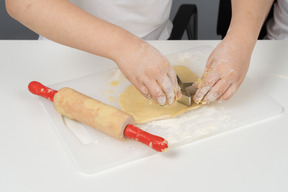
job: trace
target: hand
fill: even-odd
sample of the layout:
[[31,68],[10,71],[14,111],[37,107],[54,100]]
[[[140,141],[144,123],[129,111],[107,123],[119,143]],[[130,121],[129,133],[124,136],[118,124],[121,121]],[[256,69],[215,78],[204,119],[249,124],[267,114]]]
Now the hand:
[[211,54],[208,59],[206,66],[205,71],[201,78],[194,86],[198,89],[193,99],[197,103],[209,103],[215,101],[221,102],[230,98],[234,95],[240,86],[244,79],[248,70],[252,51],[253,49],[248,48],[244,41],[232,39],[227,38],[222,41],[215,49]]
[[116,62],[119,68],[127,78],[143,95],[149,99],[153,99],[157,101],[161,106],[167,103],[171,105],[176,101],[176,97],[181,97],[181,93],[177,81],[175,72],[173,68],[168,61],[166,57],[161,54],[158,50],[147,43],[141,40],[140,46],[135,49],[131,50],[117,59]]

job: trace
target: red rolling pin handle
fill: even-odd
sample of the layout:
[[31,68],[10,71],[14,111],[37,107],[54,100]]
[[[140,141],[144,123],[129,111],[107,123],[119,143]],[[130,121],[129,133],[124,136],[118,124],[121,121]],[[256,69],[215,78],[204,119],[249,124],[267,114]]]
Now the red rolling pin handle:
[[53,102],[54,98],[54,95],[59,91],[57,91],[45,86],[42,84],[36,81],[33,81],[29,83],[28,88],[30,92],[36,95],[41,96]]
[[[124,131],[124,136],[128,138],[133,140],[138,141],[150,147],[159,152],[164,152],[168,150],[168,142],[164,139],[163,138],[149,133],[144,131],[133,125],[129,124],[130,125],[127,125]],[[36,81],[32,81],[28,86],[29,91],[34,94],[40,96],[41,96],[53,102],[54,100],[54,95],[59,91],[57,91],[45,86],[42,84]]]
[[124,131],[124,135],[128,138],[138,141],[150,147],[159,152],[164,152],[168,150],[168,142],[164,139],[163,138],[149,133],[144,131],[133,125],[129,124],[130,125],[127,125]]

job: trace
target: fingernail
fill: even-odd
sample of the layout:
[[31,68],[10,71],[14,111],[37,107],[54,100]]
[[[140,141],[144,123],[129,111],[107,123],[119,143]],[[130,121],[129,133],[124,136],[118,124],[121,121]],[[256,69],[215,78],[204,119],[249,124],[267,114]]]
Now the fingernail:
[[194,97],[194,101],[198,104],[203,102],[203,99],[208,91],[209,91],[210,87],[208,86],[204,87],[199,89],[198,90],[195,95]]
[[193,99],[198,105],[200,103],[203,98],[203,95],[198,93],[197,91],[193,98]]
[[168,104],[171,105],[175,102],[175,96],[174,92],[172,92],[167,95],[168,100]]
[[162,96],[161,96],[157,98],[157,100],[160,105],[164,105],[166,102],[166,97]]
[[177,92],[177,98],[175,99],[178,99],[182,97],[182,94],[180,90],[178,91]]
[[175,99],[174,100],[175,97],[171,98],[168,99],[168,104],[171,105],[174,103]]
[[194,98],[193,99],[196,104],[199,104],[201,102],[201,98],[200,100],[199,97],[194,96]]

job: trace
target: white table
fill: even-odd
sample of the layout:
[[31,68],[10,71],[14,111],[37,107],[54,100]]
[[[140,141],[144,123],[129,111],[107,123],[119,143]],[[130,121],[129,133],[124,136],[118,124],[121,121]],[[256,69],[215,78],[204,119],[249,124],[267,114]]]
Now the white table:
[[[93,175],[86,175],[78,172],[75,168],[51,124],[44,109],[35,104],[35,98],[27,90],[28,83],[33,80],[38,80],[47,84],[52,84],[84,76],[99,70],[104,70],[116,66],[111,62],[104,66],[98,65],[104,59],[48,41],[0,41],[0,81],[1,85],[0,100],[0,191],[11,192],[67,191],[71,192],[88,191],[136,191],[210,191],[269,192],[273,191],[281,192],[288,191],[288,98],[288,41],[259,41],[255,48],[248,77],[253,80],[260,89],[268,94],[284,107],[283,114],[275,118],[240,129],[235,130],[183,146],[164,154],[155,155]],[[164,54],[174,53],[201,45],[207,45],[216,46],[219,41],[150,41]]]

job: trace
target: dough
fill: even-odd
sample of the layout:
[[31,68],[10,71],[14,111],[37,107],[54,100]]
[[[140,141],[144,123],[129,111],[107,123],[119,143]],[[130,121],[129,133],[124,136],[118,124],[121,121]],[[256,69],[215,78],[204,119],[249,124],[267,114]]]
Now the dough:
[[[121,94],[119,98],[119,104],[122,110],[123,111],[133,116],[134,120],[138,124],[146,123],[151,121],[156,120],[174,117],[183,113],[190,110],[195,109],[201,106],[194,103],[189,107],[182,104],[176,101],[173,105],[166,105],[162,106],[156,103],[155,101],[149,100],[142,95],[132,84],[123,92]],[[192,72],[187,67],[178,65],[173,67],[175,71],[183,82],[194,82],[198,80],[198,77]]]

